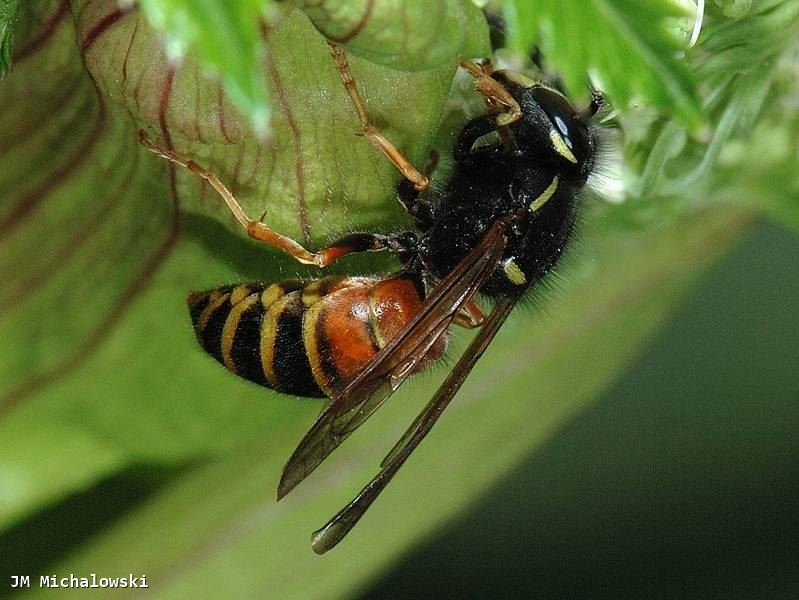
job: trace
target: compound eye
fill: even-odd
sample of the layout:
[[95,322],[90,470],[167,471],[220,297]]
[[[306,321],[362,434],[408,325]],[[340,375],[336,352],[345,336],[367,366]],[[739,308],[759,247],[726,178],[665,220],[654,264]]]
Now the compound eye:
[[562,94],[544,87],[538,86],[532,90],[533,97],[550,120],[551,126],[549,137],[556,153],[573,164],[584,161],[588,154],[588,137],[587,128],[569,101]]

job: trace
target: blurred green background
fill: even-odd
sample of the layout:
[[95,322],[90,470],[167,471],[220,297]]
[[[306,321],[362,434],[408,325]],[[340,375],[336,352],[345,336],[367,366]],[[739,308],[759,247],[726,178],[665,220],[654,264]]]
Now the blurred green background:
[[361,598],[478,597],[763,599],[799,597],[799,257],[799,242],[794,235],[767,223],[759,223],[741,243],[712,268],[676,312],[673,319],[615,385],[574,420],[558,436],[507,477],[466,514],[413,550]]

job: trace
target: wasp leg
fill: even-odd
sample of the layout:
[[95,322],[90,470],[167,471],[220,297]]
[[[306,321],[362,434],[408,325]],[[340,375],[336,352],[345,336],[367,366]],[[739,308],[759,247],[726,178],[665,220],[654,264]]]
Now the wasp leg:
[[591,94],[591,101],[589,105],[580,115],[587,120],[596,115],[598,111],[604,107],[606,103],[603,93],[593,85],[593,83],[589,80],[588,86]]
[[[433,224],[436,220],[435,205],[430,200],[420,196],[421,192],[417,189],[411,181],[407,179],[402,179],[397,186],[398,199],[407,212],[414,218],[420,227],[426,228]],[[437,166],[439,159],[439,154],[434,150],[432,150],[424,169],[424,174],[429,177]]]
[[457,325],[464,328],[471,329],[478,328],[484,323],[486,316],[481,307],[472,299],[463,306],[460,311],[455,316],[453,322]]
[[496,115],[486,114],[470,121],[464,126],[459,135],[454,148],[454,158],[459,161],[463,160],[471,154],[474,143],[481,137],[497,129]]
[[402,173],[410,181],[418,191],[425,191],[429,186],[429,178],[422,173],[401,153],[399,149],[374,126],[370,120],[362,98],[350,71],[346,55],[339,47],[332,43],[328,42],[330,53],[336,65],[344,85],[356,109],[364,134],[371,144],[381,151]]
[[[508,152],[512,152],[515,146],[514,142],[508,131],[507,124],[497,126],[496,130],[503,145]],[[495,98],[488,96],[484,96],[485,103],[488,109],[490,114],[498,115],[503,111],[502,107]],[[484,75],[490,78],[494,72],[493,64],[489,58],[485,58],[479,64],[480,68]]]
[[490,62],[478,65],[469,60],[461,60],[460,64],[475,80],[474,87],[476,91],[485,97],[489,104],[493,103],[505,107],[506,111],[496,116],[497,125],[506,126],[518,120],[523,115],[520,106],[507,89],[498,81],[490,76],[492,69]]
[[187,168],[208,182],[221,196],[236,219],[253,239],[261,241],[282,251],[301,263],[321,267],[326,266],[342,256],[354,252],[388,250],[402,253],[407,247],[406,237],[401,234],[394,236],[387,236],[365,233],[351,234],[343,237],[317,252],[311,252],[291,238],[275,232],[261,221],[252,220],[244,211],[232,193],[219,179],[216,175],[200,166],[195,161],[183,157],[171,150],[155,144],[144,131],[139,131],[139,138],[142,145],[163,158]]
[[412,232],[406,232],[393,235],[384,235],[369,233],[356,233],[345,235],[319,251],[316,255],[319,259],[318,265],[322,267],[327,265],[347,254],[361,252],[369,252],[386,250],[396,254],[408,253],[414,251],[418,240],[416,235]]
[[[493,83],[490,82],[494,80],[492,76],[494,72],[493,64],[489,58],[485,58],[479,62],[478,66],[481,74],[478,77],[473,70],[472,64],[469,64],[467,71],[474,76],[481,79],[486,78],[492,79],[486,83],[493,88]],[[503,106],[493,94],[483,94],[485,103],[490,113],[495,115],[504,111]],[[504,86],[500,83],[499,85],[504,89]],[[467,62],[471,61],[463,61]]]

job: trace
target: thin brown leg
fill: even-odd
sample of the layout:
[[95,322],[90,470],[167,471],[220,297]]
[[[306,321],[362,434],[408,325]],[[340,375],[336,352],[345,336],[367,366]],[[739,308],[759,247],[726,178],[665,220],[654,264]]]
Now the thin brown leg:
[[263,242],[284,252],[302,264],[314,265],[320,267],[326,266],[342,256],[354,252],[372,251],[386,249],[393,249],[394,238],[372,234],[351,234],[316,252],[311,252],[291,238],[275,232],[263,223],[249,218],[231,192],[219,179],[216,175],[205,169],[192,160],[183,157],[171,150],[155,144],[144,131],[139,131],[139,138],[142,145],[163,158],[187,168],[208,182],[221,196],[236,219],[253,239]]
[[346,55],[339,47],[332,43],[328,42],[331,56],[335,62],[343,83],[355,107],[365,136],[371,144],[381,151],[402,173],[405,177],[413,183],[417,191],[425,191],[429,186],[429,179],[412,164],[391,141],[387,138],[371,123],[362,98],[350,71]]
[[490,107],[497,105],[505,107],[506,111],[497,116],[497,125],[506,126],[518,120],[522,114],[519,104],[502,84],[490,76],[492,69],[490,62],[478,65],[469,60],[461,60],[460,64],[475,80],[474,87],[477,92],[484,96]]
[[479,328],[484,323],[486,316],[481,307],[472,299],[467,302],[455,316],[453,322],[457,325],[469,329]]
[[[507,125],[498,125],[496,130],[501,142],[507,151],[512,151],[514,147],[514,142],[509,133]],[[504,111],[503,106],[492,96],[485,95],[484,100],[490,114],[498,115]],[[489,58],[484,58],[479,65],[480,69],[484,76],[491,78],[491,76],[494,71],[493,64]]]

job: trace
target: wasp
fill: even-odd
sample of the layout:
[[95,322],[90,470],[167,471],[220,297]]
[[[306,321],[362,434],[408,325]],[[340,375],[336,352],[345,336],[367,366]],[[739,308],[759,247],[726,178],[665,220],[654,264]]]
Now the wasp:
[[[348,253],[383,250],[396,254],[402,270],[383,277],[330,276],[312,280],[236,284],[188,295],[191,319],[201,347],[234,374],[286,394],[329,398],[323,409],[284,467],[277,494],[280,500],[300,483],[412,375],[438,360],[446,350],[448,331],[453,324],[479,331],[415,421],[381,463],[379,472],[343,509],[312,535],[312,549],[321,554],[336,545],[355,525],[438,420],[516,304],[553,268],[572,236],[579,207],[579,194],[594,166],[599,137],[592,120],[603,102],[600,93],[593,91],[590,105],[579,111],[559,89],[510,70],[494,70],[489,62],[461,61],[461,65],[474,79],[474,88],[485,99],[486,113],[469,120],[460,130],[452,152],[455,165],[447,183],[435,192],[429,189],[429,176],[416,168],[371,122],[342,50],[331,43],[330,51],[360,120],[364,136],[398,167],[404,178],[398,186],[398,199],[414,220],[418,229],[388,236],[369,232],[348,234],[315,253],[246,215],[231,192],[213,173],[140,135],[141,142],[154,152],[197,173],[217,191],[249,236],[283,251],[301,263],[323,267]],[[492,303],[490,312],[485,312],[475,298],[478,293]]]

